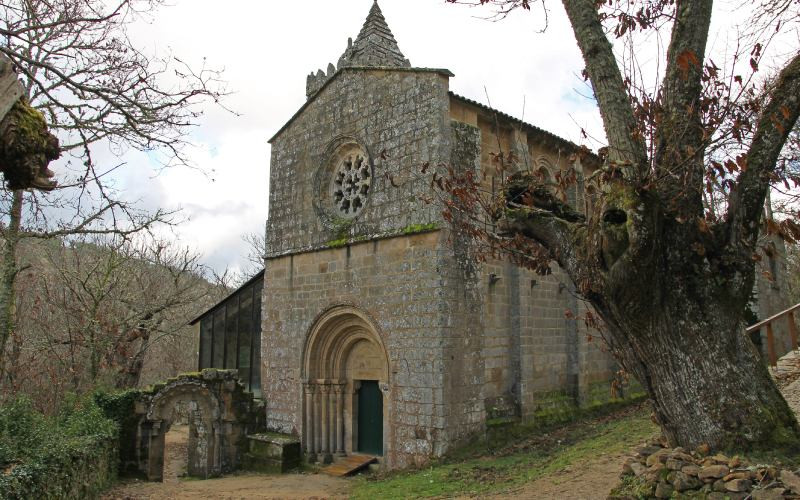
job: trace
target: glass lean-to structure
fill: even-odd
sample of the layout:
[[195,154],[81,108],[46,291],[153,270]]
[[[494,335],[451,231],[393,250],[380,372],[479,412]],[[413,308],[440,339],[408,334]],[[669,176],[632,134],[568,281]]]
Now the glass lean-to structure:
[[261,323],[261,302],[264,272],[261,271],[229,296],[190,323],[194,325],[199,324],[199,333],[200,337],[198,363],[198,369],[210,368],[231,369],[238,370],[240,380],[255,397],[261,398],[260,367]]

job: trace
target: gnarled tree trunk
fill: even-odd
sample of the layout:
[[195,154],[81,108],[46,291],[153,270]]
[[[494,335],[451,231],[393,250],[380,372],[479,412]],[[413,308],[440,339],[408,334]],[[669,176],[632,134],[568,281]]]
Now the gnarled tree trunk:
[[[727,244],[722,228],[705,230],[693,222],[679,222],[672,213],[663,210],[659,199],[627,187],[622,179],[608,182],[604,204],[587,220],[566,206],[554,208],[558,201],[530,175],[517,175],[509,185],[505,194],[509,203],[505,231],[522,234],[544,243],[577,285],[579,292],[592,304],[604,323],[607,343],[622,365],[640,381],[652,399],[656,417],[670,443],[686,447],[708,444],[715,448],[753,448],[796,447],[800,441],[800,432],[795,417],[772,380],[764,364],[745,331],[744,311],[756,276],[751,253]],[[527,199],[527,206],[514,201]]]

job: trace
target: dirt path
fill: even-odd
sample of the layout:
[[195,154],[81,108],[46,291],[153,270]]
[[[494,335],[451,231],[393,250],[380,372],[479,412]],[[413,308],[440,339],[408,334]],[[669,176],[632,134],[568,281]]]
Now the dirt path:
[[186,480],[161,483],[153,483],[138,481],[121,484],[105,494],[102,500],[122,500],[215,499],[223,500],[256,499],[344,499],[348,497],[350,489],[348,481],[318,474],[296,474],[278,475],[239,474],[216,479],[206,480]]
[[599,500],[606,500],[609,491],[618,483],[622,464],[626,455],[622,454],[600,455],[594,459],[573,464],[557,472],[526,484],[522,488],[513,489],[491,497],[492,498],[542,499]]
[[186,475],[187,470],[188,450],[189,426],[175,424],[165,436],[164,465],[164,482],[171,483],[177,483],[182,476]]

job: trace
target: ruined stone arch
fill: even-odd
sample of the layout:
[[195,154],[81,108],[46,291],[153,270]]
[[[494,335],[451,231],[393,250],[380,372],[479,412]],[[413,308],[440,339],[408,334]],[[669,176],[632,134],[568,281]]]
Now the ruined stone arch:
[[246,392],[238,379],[236,370],[207,369],[200,373],[181,375],[142,393],[137,400],[134,410],[138,416],[138,426],[136,430],[136,455],[139,469],[152,481],[160,481],[163,476],[163,467],[165,436],[177,419],[184,420],[189,426],[187,473],[192,477],[207,478],[231,472],[237,468],[243,439],[247,433],[257,431],[257,410],[251,393]]
[[190,430],[188,446],[187,469],[190,476],[206,478],[221,473],[219,454],[220,450],[219,427],[216,423],[221,417],[221,406],[219,400],[203,380],[187,378],[171,382],[154,394],[147,405],[146,413],[139,430],[141,451],[140,456],[146,460],[147,475],[150,480],[161,480],[163,476],[165,436],[177,419],[185,418]]
[[337,306],[328,310],[318,317],[310,329],[305,342],[302,374],[304,383],[303,420],[303,446],[312,461],[319,456],[324,461],[330,461],[334,454],[342,455],[359,451],[358,437],[360,426],[358,419],[359,394],[363,384],[377,384],[382,394],[382,451],[386,454],[388,441],[386,434],[388,418],[391,409],[388,402],[390,376],[389,357],[377,327],[365,312],[353,306]]
[[176,403],[183,401],[192,401],[203,407],[204,412],[211,418],[216,419],[221,413],[219,400],[202,381],[194,379],[180,379],[175,383],[169,385],[154,395],[148,407],[147,419],[153,421],[161,420],[171,422],[173,417]]

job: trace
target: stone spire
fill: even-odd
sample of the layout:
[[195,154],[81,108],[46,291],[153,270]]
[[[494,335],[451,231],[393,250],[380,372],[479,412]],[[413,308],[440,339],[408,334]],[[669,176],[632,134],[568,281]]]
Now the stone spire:
[[348,48],[339,60],[339,67],[348,66],[406,67],[410,67],[410,63],[401,52],[376,0],[375,0],[367,18],[355,42],[348,43]]
[[394,37],[376,0],[373,5],[361,30],[355,41],[348,39],[348,47],[340,58],[336,68],[329,64],[327,73],[321,70],[310,74],[307,79],[307,89],[306,93],[309,98],[315,94],[333,75],[335,71],[344,67],[398,67],[407,68],[411,65],[400,50]]

